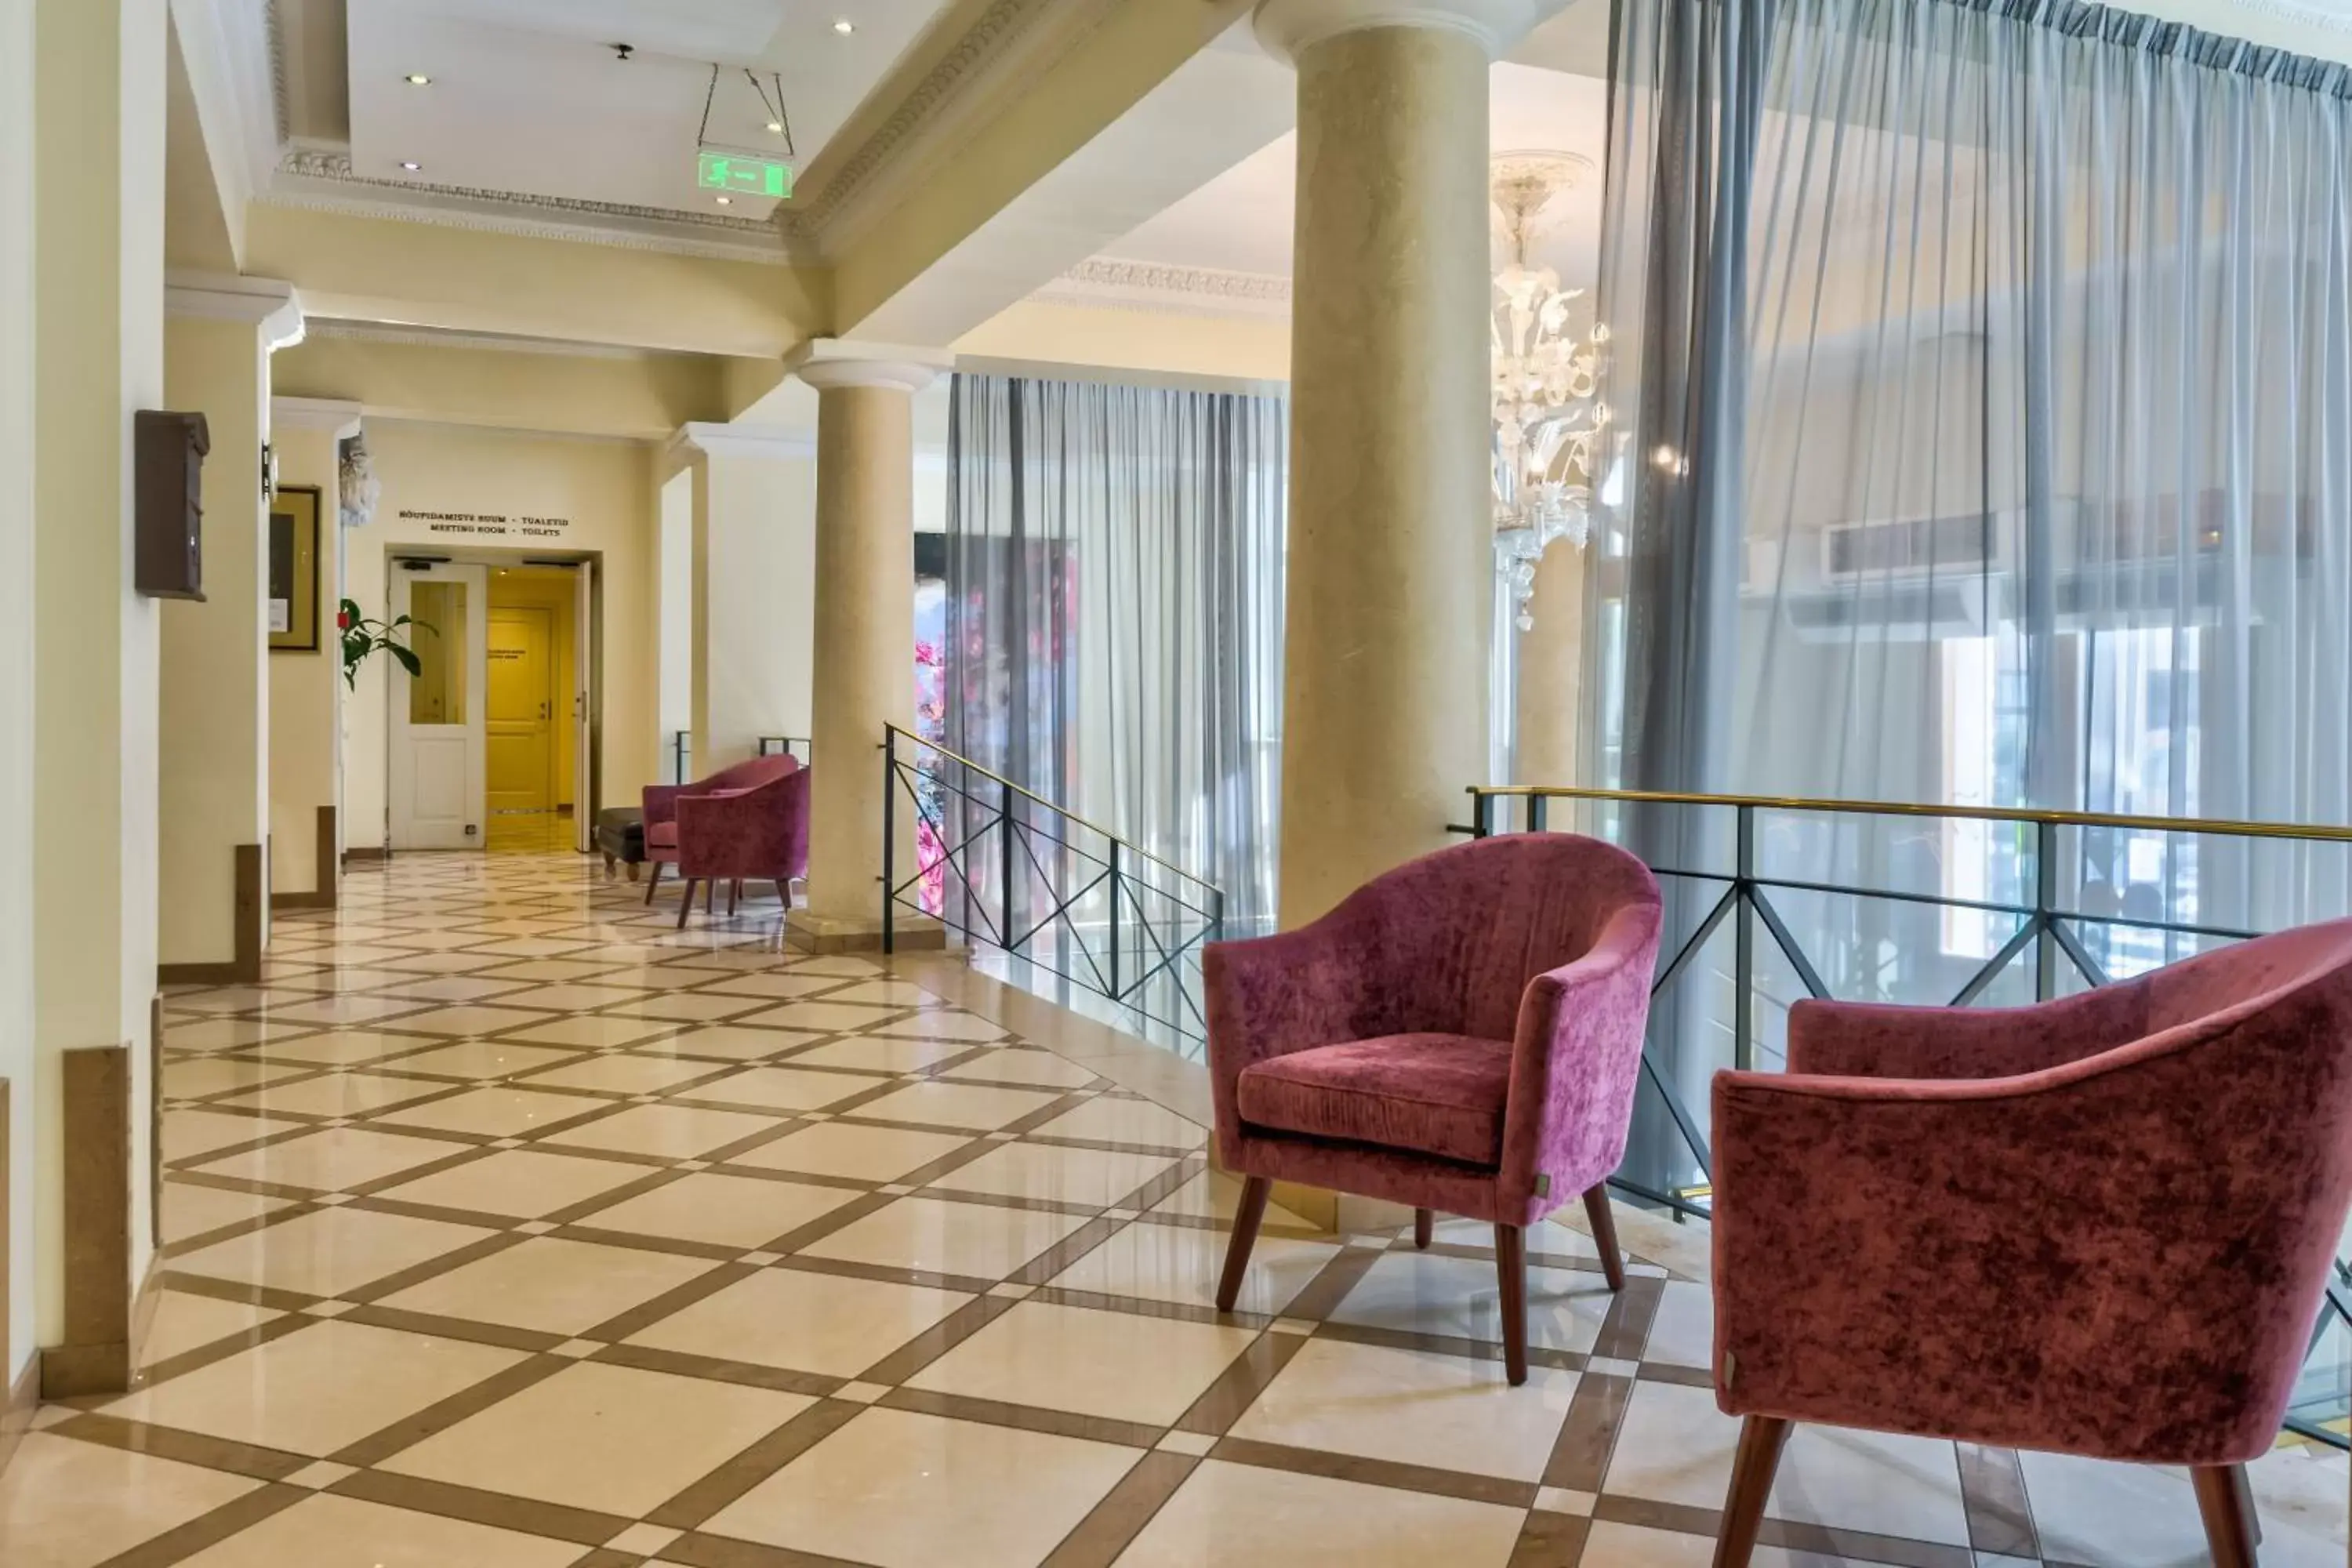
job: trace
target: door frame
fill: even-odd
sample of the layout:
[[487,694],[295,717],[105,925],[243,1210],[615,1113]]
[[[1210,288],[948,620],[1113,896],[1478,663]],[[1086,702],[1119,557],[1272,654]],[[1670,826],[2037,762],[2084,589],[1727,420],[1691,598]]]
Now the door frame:
[[[390,828],[393,849],[481,849],[485,843],[488,568],[481,564],[449,561],[425,562],[395,559],[389,597],[392,619],[413,615],[413,589],[418,582],[455,582],[467,587],[464,689],[467,719],[462,725],[415,725],[409,720],[413,676],[395,664],[389,678],[387,752]],[[420,742],[440,749],[454,740],[463,747],[462,768],[467,775],[461,816],[421,821],[417,816],[416,786]],[[408,639],[413,647],[417,637],[441,635],[414,631]]]

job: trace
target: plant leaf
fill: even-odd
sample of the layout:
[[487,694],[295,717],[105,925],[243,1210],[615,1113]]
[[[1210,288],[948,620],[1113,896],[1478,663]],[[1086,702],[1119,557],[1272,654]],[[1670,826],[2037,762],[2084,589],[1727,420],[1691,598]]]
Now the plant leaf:
[[421,676],[421,663],[411,650],[395,643],[388,643],[383,645],[402,665],[412,678]]

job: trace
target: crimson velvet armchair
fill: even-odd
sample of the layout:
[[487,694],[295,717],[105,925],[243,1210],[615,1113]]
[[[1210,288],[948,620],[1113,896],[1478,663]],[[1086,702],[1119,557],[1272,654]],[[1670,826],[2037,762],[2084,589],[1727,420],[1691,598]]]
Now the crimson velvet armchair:
[[2257,1537],[2242,1466],[2271,1447],[2305,1354],[2352,1196],[2352,921],[2252,940],[2114,985],[2038,1006],[1991,1011],[1800,1003],[1790,1015],[1787,1074],[1721,1073],[1713,1086],[1715,1377],[1720,1407],[1745,1419],[1716,1563],[1747,1564],[1790,1423],[1812,1422],[2190,1468],[2216,1564],[2252,1564]]
[[644,900],[650,905],[666,867],[679,862],[677,807],[681,800],[755,787],[798,769],[799,760],[786,753],[752,758],[722,769],[707,777],[687,784],[645,786],[641,795],[645,854],[652,868]]
[[1526,1380],[1525,1227],[1581,1194],[1612,1289],[1622,1287],[1622,1265],[1602,1184],[1624,1153],[1661,923],[1657,886],[1639,859],[1601,841],[1562,834],[1496,837],[1433,853],[1376,879],[1311,925],[1265,939],[1211,945],[1202,962],[1218,1147],[1225,1168],[1246,1178],[1217,1300],[1228,1312],[1236,1300],[1273,1180],[1285,1179],[1414,1206],[1417,1243],[1427,1246],[1433,1210],[1494,1224],[1505,1356],[1509,1382]]
[[680,800],[677,808],[678,866],[686,885],[677,922],[684,928],[698,884],[708,882],[713,910],[719,881],[730,883],[730,912],[733,912],[735,890],[745,880],[772,880],[787,910],[791,906],[790,880],[805,876],[808,850],[810,769],[795,767],[767,782],[746,789],[717,791]]

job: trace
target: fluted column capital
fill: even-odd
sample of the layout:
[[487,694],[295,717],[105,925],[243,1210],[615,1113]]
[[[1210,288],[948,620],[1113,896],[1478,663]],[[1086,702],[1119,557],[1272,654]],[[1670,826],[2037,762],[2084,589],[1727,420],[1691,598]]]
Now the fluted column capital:
[[1558,6],[1557,0],[1259,0],[1252,21],[1257,37],[1271,52],[1295,62],[1301,50],[1340,34],[1377,27],[1440,28],[1466,36],[1476,41],[1491,58],[1498,58]]
[[953,367],[953,356],[946,351],[917,347],[869,343],[850,340],[822,338],[809,341],[786,357],[787,372],[821,391],[845,387],[875,387],[917,393]]

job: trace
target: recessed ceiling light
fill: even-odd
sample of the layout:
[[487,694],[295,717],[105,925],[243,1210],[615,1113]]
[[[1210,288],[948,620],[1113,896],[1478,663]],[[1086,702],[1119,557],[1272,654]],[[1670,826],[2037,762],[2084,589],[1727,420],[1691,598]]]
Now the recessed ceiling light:
[[419,87],[430,85],[432,79],[427,75],[420,73],[410,73],[404,79],[409,85]]
[[847,36],[855,32],[855,25],[849,18],[844,17],[835,20],[832,26],[834,31],[837,34]]
[[732,202],[731,195],[720,195],[715,198],[717,205],[731,205]]
[[408,161],[403,160],[400,166],[406,172],[420,172],[422,163],[415,161]]
[[769,132],[776,134],[782,133],[784,127],[781,121],[771,120],[766,124],[766,128]]

